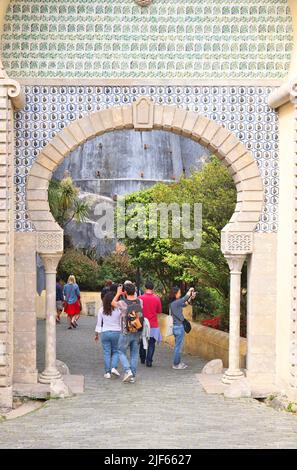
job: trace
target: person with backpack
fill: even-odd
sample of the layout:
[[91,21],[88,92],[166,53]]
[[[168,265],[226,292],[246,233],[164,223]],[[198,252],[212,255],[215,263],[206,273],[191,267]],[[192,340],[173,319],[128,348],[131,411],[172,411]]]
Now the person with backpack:
[[[119,355],[122,366],[125,372],[123,380],[124,383],[135,383],[136,378],[139,350],[139,344],[143,328],[144,319],[142,311],[142,301],[135,297],[135,287],[132,283],[127,283],[124,288],[124,292],[121,285],[118,287],[117,292],[111,304],[115,308],[119,308],[121,311],[121,332],[118,345]],[[127,357],[127,351],[129,347],[130,353],[130,361]],[[119,300],[123,294],[125,295],[124,300]]]
[[64,298],[64,311],[68,316],[67,321],[68,319],[68,329],[77,328],[77,323],[76,319],[77,319],[79,315],[81,310],[80,295],[80,291],[74,275],[70,275],[67,284],[65,284],[63,292]]
[[173,368],[178,370],[187,368],[188,366],[181,361],[181,353],[183,346],[185,331],[183,323],[184,319],[183,313],[183,309],[186,305],[186,302],[190,299],[195,297],[196,293],[194,292],[194,288],[190,288],[185,296],[181,297],[181,289],[177,286],[172,288],[169,297],[169,312],[172,316],[173,320],[173,334],[175,339],[175,343],[173,359]]
[[104,378],[109,379],[113,376],[117,377],[121,376],[117,369],[119,357],[118,345],[121,329],[120,320],[121,312],[119,308],[112,306],[112,301],[114,297],[114,292],[106,292],[103,299],[103,304],[98,313],[97,323],[95,331],[95,341],[98,341],[99,337],[99,333],[101,333],[101,341],[103,349],[105,371]]
[[154,294],[154,284],[148,279],[145,284],[145,293],[138,297],[143,301],[143,314],[145,318],[147,318],[150,324],[150,337],[148,343],[148,347],[147,352],[144,348],[143,341],[140,342],[140,355],[141,363],[146,365],[148,367],[152,367],[153,358],[155,349],[155,343],[158,342],[158,343],[162,341],[162,338],[158,322],[158,314],[162,313],[162,306],[160,297]]

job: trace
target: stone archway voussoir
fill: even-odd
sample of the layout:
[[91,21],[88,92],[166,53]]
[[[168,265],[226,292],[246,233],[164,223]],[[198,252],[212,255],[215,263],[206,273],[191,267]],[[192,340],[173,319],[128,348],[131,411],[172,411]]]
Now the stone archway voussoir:
[[209,119],[204,116],[199,116],[192,130],[191,136],[193,140],[199,142],[203,133],[206,129],[209,123]]
[[174,117],[176,110],[177,109],[173,106],[163,106],[163,110],[162,127],[165,130],[171,130],[173,125]]
[[207,147],[212,141],[217,132],[221,129],[221,125],[220,127],[215,121],[209,121],[208,125],[207,126],[203,132],[201,136],[201,144],[205,145]]
[[106,109],[100,112],[100,117],[104,127],[105,132],[111,131],[115,129],[113,119],[112,111],[110,109]]
[[96,132],[89,117],[90,116],[86,116],[77,121],[77,122],[84,135],[86,141],[90,139],[96,135]]
[[156,129],[162,129],[163,127],[163,118],[164,106],[159,105],[155,105],[154,107],[153,114],[153,128]]
[[191,137],[192,131],[198,119],[199,115],[193,111],[188,111],[186,115],[182,130],[181,129],[181,134],[187,137]]
[[183,126],[186,119],[187,115],[188,112],[184,109],[180,108],[176,108],[176,112],[175,112],[172,124],[172,130],[177,133],[180,134],[182,133]]

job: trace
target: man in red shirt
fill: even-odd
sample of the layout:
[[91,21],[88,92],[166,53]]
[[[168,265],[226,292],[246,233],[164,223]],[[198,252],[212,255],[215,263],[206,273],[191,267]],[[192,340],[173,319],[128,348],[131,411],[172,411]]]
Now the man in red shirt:
[[162,306],[160,298],[153,293],[154,287],[152,281],[147,281],[145,285],[146,292],[138,297],[143,300],[143,314],[145,318],[147,318],[150,324],[150,338],[148,344],[148,349],[147,351],[144,349],[142,340],[140,346],[140,355],[141,363],[146,364],[147,368],[152,366],[154,352],[155,350],[155,345],[156,341],[160,342],[162,339],[158,322],[158,313],[162,313]]

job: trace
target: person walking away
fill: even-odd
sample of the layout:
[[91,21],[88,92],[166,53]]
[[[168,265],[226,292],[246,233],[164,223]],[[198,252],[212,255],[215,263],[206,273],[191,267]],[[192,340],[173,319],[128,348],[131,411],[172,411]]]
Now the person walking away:
[[183,314],[183,309],[190,298],[194,297],[194,288],[190,288],[186,295],[183,297],[181,297],[181,291],[179,287],[172,287],[169,297],[169,305],[170,313],[173,318],[173,334],[175,339],[175,343],[173,359],[173,369],[184,369],[189,367],[181,361],[181,352],[183,347],[185,332],[183,324],[184,317]]
[[[121,285],[118,287],[116,295],[112,302],[112,306],[121,310],[121,332],[118,345],[120,361],[125,372],[123,382],[135,383],[136,378],[139,350],[139,344],[143,326],[143,322],[142,301],[135,297],[135,287],[132,283],[127,283],[124,288],[124,292]],[[130,353],[130,361],[127,357],[127,351],[129,347]],[[125,300],[119,300],[123,294],[125,295]]]
[[64,308],[64,312],[68,315],[68,329],[76,328],[77,326],[76,318],[80,313],[80,291],[74,275],[70,275],[66,284],[63,291],[65,304]]
[[120,374],[117,369],[119,358],[118,344],[121,330],[120,320],[121,312],[119,308],[113,307],[111,303],[114,297],[114,292],[108,292],[104,295],[103,304],[98,313],[97,323],[95,331],[95,341],[98,341],[99,337],[99,333],[101,333],[101,342],[103,350],[105,371],[104,378],[109,379],[113,375],[119,378]]
[[63,288],[61,282],[61,280],[59,276],[57,276],[56,279],[56,313],[57,311],[56,318],[56,323],[60,323],[60,317],[63,310],[63,303],[64,299],[63,294]]
[[148,343],[148,348],[146,352],[143,345],[143,341],[140,342],[140,355],[141,363],[146,365],[148,367],[152,367],[154,353],[155,351],[155,342],[160,343],[162,340],[162,338],[158,322],[158,314],[162,313],[162,306],[160,297],[154,294],[154,285],[149,279],[145,284],[145,293],[139,296],[143,303],[143,313],[144,317],[148,319],[150,326],[150,337]]

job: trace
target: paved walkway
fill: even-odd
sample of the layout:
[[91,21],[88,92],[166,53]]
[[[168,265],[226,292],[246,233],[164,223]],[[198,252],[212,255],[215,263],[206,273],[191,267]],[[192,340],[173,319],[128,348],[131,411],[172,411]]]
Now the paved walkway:
[[[225,399],[221,396],[207,395],[200,386],[194,374],[200,371],[205,361],[190,356],[183,358],[190,366],[186,371],[175,371],[170,368],[172,352],[166,346],[159,346],[153,369],[148,369],[140,364],[137,384],[123,384],[118,379],[109,380],[103,379],[103,363],[100,345],[96,345],[93,340],[93,330],[95,318],[81,318],[79,328],[71,331],[66,329],[66,323],[57,326],[58,350],[58,358],[69,365],[72,374],[84,373],[86,378],[86,393],[64,400],[50,400],[38,411],[12,421],[0,423],[0,448],[177,448],[297,448],[297,418],[284,412],[278,412],[252,399],[236,400]],[[42,368],[44,329],[44,320],[38,323],[39,351],[39,367]]]

